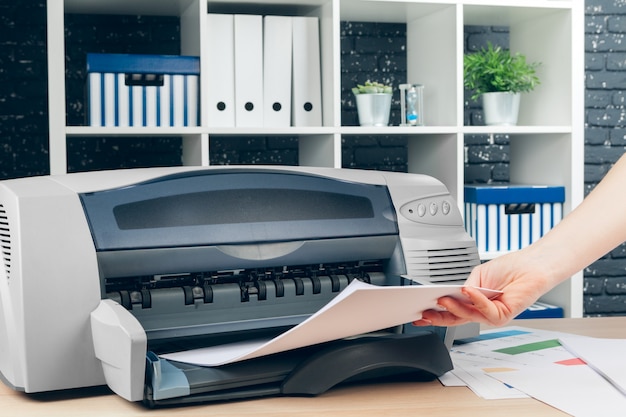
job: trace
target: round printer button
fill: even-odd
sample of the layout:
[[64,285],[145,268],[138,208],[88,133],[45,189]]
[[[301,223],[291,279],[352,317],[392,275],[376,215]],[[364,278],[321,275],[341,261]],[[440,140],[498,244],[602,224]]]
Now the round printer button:
[[445,215],[449,214],[451,207],[449,202],[447,201],[443,201],[442,206],[442,213]]

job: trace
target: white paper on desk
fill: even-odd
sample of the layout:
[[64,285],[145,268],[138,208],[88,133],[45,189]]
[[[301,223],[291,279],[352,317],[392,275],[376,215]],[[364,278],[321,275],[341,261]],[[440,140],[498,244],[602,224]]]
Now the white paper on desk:
[[494,366],[494,364],[481,360],[470,360],[462,359],[452,356],[454,368],[451,372],[458,378],[464,382],[474,393],[482,398],[487,399],[527,398],[529,396],[516,389],[509,386],[494,378],[490,377],[491,373],[504,371],[506,369],[514,369],[517,364],[511,364],[507,367],[505,363],[501,362]]
[[461,386],[466,387],[469,385],[460,378],[460,377],[456,375],[454,371],[449,371],[438,377],[441,384],[447,387],[459,387]]
[[576,417],[623,417],[626,409],[626,398],[606,380],[588,366],[584,365],[563,366],[556,365],[541,367],[528,367],[508,372],[501,372],[490,375],[495,378],[522,391],[536,399]]
[[562,337],[558,339],[562,345],[574,355],[579,357],[593,369],[605,378],[619,390],[622,394],[626,395],[626,361],[624,361],[624,355],[626,352],[626,339],[612,339],[585,337]]
[[[217,366],[334,340],[379,330],[414,321],[420,319],[422,310],[437,308],[437,299],[443,296],[463,298],[460,285],[375,286],[354,279],[349,286],[316,313],[297,326],[271,340],[259,340],[255,342],[245,342],[245,346],[236,343],[178,352],[161,355],[164,359],[204,366]],[[483,292],[488,296],[495,296],[499,292],[485,289]]]

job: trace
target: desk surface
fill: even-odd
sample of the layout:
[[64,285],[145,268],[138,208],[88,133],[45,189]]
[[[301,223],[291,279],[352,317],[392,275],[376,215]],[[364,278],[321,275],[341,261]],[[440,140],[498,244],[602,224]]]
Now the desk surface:
[[[114,415],[118,417],[125,416],[234,416],[239,417],[252,416],[259,417],[302,416],[388,416],[427,415],[431,417],[458,415],[502,416],[505,408],[507,417],[525,417],[531,415],[535,417],[567,415],[560,411],[533,399],[484,400],[478,397],[465,387],[444,387],[437,380],[429,382],[415,382],[372,384],[336,388],[318,397],[276,397],[234,402],[151,410],[137,403],[130,403],[102,388],[89,389],[31,395],[15,392],[0,383],[0,415],[28,417],[34,416],[93,417]],[[596,337],[617,338],[626,338],[626,317],[607,318],[559,319],[528,320],[518,321],[515,325],[566,332]]]

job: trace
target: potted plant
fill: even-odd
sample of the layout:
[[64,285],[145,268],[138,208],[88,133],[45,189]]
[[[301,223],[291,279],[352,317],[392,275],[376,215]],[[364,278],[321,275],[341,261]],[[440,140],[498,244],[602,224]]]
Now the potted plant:
[[464,84],[466,88],[473,90],[472,99],[482,98],[486,125],[516,125],[521,93],[532,91],[540,82],[536,74],[536,69],[540,63],[527,63],[524,55],[519,54],[511,55],[509,51],[489,43],[486,48],[482,48],[477,52],[464,55]]
[[393,87],[377,82],[372,82],[369,80],[362,85],[358,85],[351,89],[356,99],[359,122],[361,126],[387,126],[389,122],[389,118],[393,91]]

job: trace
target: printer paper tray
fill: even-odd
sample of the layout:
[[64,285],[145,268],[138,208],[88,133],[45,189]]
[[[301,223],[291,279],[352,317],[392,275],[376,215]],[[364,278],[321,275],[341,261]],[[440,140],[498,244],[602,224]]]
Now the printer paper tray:
[[[151,407],[229,400],[278,395],[318,395],[343,382],[403,375],[420,380],[430,380],[452,369],[452,365],[448,351],[440,337],[434,333],[424,331],[416,334],[397,334],[369,335],[326,343],[218,367],[202,367],[160,359],[154,355],[148,362],[144,403]],[[155,367],[164,363],[174,367],[179,379],[183,374],[187,383],[186,395],[169,397],[161,391],[154,374]]]

